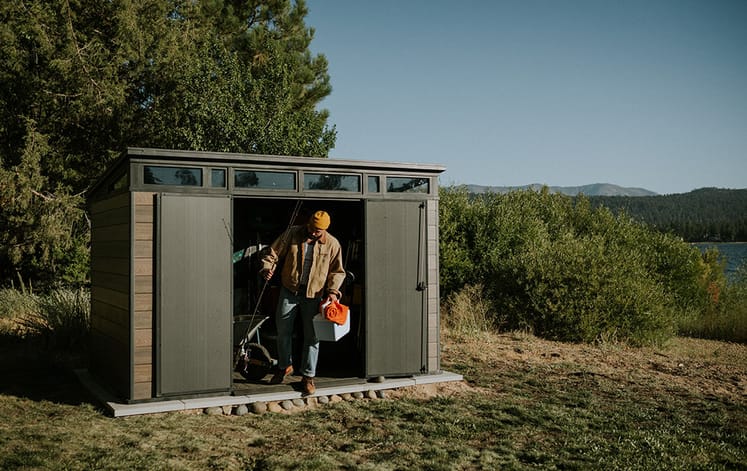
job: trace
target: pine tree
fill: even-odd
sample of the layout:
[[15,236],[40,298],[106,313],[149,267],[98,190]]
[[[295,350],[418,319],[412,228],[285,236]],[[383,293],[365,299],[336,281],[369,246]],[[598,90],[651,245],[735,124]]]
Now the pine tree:
[[[308,51],[314,32],[303,23],[307,10],[304,0],[210,0],[202,2],[183,0],[120,0],[115,2],[55,0],[0,2],[0,158],[4,198],[11,193],[30,200],[35,192],[61,204],[68,204],[64,214],[78,214],[81,219],[69,224],[79,227],[85,223],[81,196],[125,147],[134,146],[325,157],[334,145],[337,131],[327,124],[328,112],[316,108],[331,91],[325,57]],[[0,254],[3,278],[9,271],[20,270],[27,277],[50,276],[23,268],[30,265],[9,254],[15,250],[4,239]],[[22,223],[2,205],[0,217],[4,231],[35,230],[33,217]],[[25,252],[23,257],[51,256],[57,266],[66,262],[38,238],[39,251]],[[18,169],[33,167],[38,180],[8,184]],[[46,147],[37,149],[35,161],[29,160],[27,143],[45,141]],[[76,229],[69,233],[79,238],[74,246],[84,245],[87,235]]]

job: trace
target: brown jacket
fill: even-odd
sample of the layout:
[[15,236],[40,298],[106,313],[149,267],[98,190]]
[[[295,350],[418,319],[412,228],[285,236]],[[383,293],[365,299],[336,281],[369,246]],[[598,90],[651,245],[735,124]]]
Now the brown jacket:
[[[325,231],[322,236],[313,246],[314,254],[305,295],[310,298],[315,297],[321,297],[329,293],[333,293],[340,297],[340,289],[345,277],[342,261],[342,252],[340,242],[334,237]],[[292,292],[297,293],[302,272],[304,242],[307,237],[307,230],[305,225],[291,227],[273,242],[262,258],[262,270],[274,270],[279,260],[283,260],[281,275],[281,282],[283,286]]]

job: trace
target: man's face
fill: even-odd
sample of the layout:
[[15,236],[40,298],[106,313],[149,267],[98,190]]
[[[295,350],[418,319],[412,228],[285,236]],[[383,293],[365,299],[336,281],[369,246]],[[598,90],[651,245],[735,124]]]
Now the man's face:
[[316,240],[320,238],[324,232],[324,230],[320,229],[314,229],[313,227],[307,226],[308,237],[311,239]]

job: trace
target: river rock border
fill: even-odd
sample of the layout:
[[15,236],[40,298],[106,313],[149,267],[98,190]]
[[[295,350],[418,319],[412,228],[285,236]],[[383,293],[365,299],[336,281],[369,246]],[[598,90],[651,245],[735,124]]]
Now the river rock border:
[[[299,412],[304,410],[317,408],[317,407],[346,401],[350,402],[360,400],[385,399],[387,396],[387,390],[368,390],[364,392],[359,392],[325,395],[274,401],[257,401],[249,403],[230,406],[208,407],[202,409],[202,413],[209,415],[231,415],[242,416],[251,413],[261,415],[269,412],[274,413],[288,413]],[[186,413],[194,413],[191,411],[183,411]]]

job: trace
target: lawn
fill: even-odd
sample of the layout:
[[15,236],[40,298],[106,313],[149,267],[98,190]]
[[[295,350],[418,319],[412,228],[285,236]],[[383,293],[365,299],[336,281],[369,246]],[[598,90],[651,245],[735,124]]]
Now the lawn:
[[71,373],[57,361],[45,359],[36,346],[4,338],[0,347],[0,469],[436,469],[747,469],[747,345],[679,338],[660,348],[631,348],[618,345],[593,346],[550,342],[519,333],[460,336],[446,333],[443,340],[442,368],[464,375],[465,382],[421,386],[388,392],[386,398],[335,403],[301,411],[238,416],[173,413],[115,419],[106,416],[83,391]]

